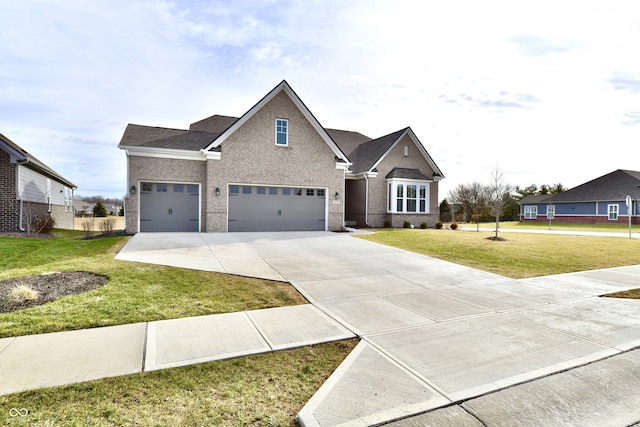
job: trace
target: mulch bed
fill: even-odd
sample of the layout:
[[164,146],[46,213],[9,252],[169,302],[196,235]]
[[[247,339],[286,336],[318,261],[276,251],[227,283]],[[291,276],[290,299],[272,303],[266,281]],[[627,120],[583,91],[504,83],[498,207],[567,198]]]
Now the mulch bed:
[[[83,272],[54,272],[56,273],[45,274],[34,276],[21,277],[0,281],[0,313],[7,313],[47,303],[63,296],[77,294],[89,291],[107,283],[107,277],[91,273]],[[5,298],[13,288],[23,284],[40,293],[36,300],[28,300],[17,302],[10,302]]]

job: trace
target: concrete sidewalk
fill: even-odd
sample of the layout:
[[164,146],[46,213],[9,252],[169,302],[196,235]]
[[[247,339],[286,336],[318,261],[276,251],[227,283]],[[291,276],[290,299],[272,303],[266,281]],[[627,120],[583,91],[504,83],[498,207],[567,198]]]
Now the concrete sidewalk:
[[355,337],[348,330],[311,305],[294,306],[143,323],[83,330],[0,339],[0,395],[38,388],[56,386],[110,377],[268,352]]
[[[640,385],[638,364],[640,340],[640,306],[639,301],[597,297],[605,293],[640,287],[640,266],[635,266],[516,280],[358,239],[344,233],[315,233],[137,234],[116,258],[290,281],[313,305],[307,305],[73,332],[0,340],[0,378],[11,378],[9,387],[3,383],[0,393],[76,381],[145,370],[153,370],[357,336],[363,340],[297,416],[303,426],[365,426],[392,422],[396,425],[560,425],[627,425],[640,420]],[[28,379],[29,362],[38,367],[51,347],[59,366],[70,365],[66,374],[61,367],[56,377],[44,382],[45,369]],[[73,350],[65,355],[59,343],[67,343]],[[101,370],[90,366],[94,357]],[[33,355],[23,362],[25,351]],[[94,347],[104,346],[104,355]]]

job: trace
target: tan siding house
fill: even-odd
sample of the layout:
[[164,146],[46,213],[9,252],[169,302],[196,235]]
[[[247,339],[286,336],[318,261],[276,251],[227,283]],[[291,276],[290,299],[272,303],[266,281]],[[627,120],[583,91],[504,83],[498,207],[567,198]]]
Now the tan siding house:
[[[422,145],[409,128],[375,141],[359,133],[324,129],[288,84],[284,80],[240,118],[215,115],[191,124],[189,130],[169,129],[129,124],[118,146],[127,152],[129,197],[126,202],[127,231],[133,233],[141,231],[204,231],[208,232],[251,231],[340,230],[347,224],[363,226],[382,226],[386,219],[400,226],[405,220],[432,225],[437,219],[437,183],[443,176]],[[392,188],[396,195],[388,195],[388,188]],[[403,195],[398,199],[399,187]]]

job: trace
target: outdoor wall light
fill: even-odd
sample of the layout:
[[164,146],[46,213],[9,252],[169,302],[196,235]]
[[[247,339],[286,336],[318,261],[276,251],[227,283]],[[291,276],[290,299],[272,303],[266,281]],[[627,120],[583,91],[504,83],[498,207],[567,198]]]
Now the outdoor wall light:
[[340,196],[339,192],[336,191],[335,196],[334,196],[336,200],[339,200]]
[[220,188],[218,187],[216,187],[215,191],[215,195],[218,196],[220,196],[221,192]]
[[130,188],[130,193],[131,195],[135,195],[136,193],[136,186],[134,185],[133,184]]

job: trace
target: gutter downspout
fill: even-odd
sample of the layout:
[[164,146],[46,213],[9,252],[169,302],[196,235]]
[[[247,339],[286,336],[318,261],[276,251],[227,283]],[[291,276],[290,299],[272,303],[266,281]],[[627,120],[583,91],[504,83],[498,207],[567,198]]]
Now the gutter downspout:
[[368,177],[366,173],[364,174],[365,182],[365,224],[368,228],[369,227],[368,216],[368,201],[369,197],[368,196],[369,190],[369,186]]

